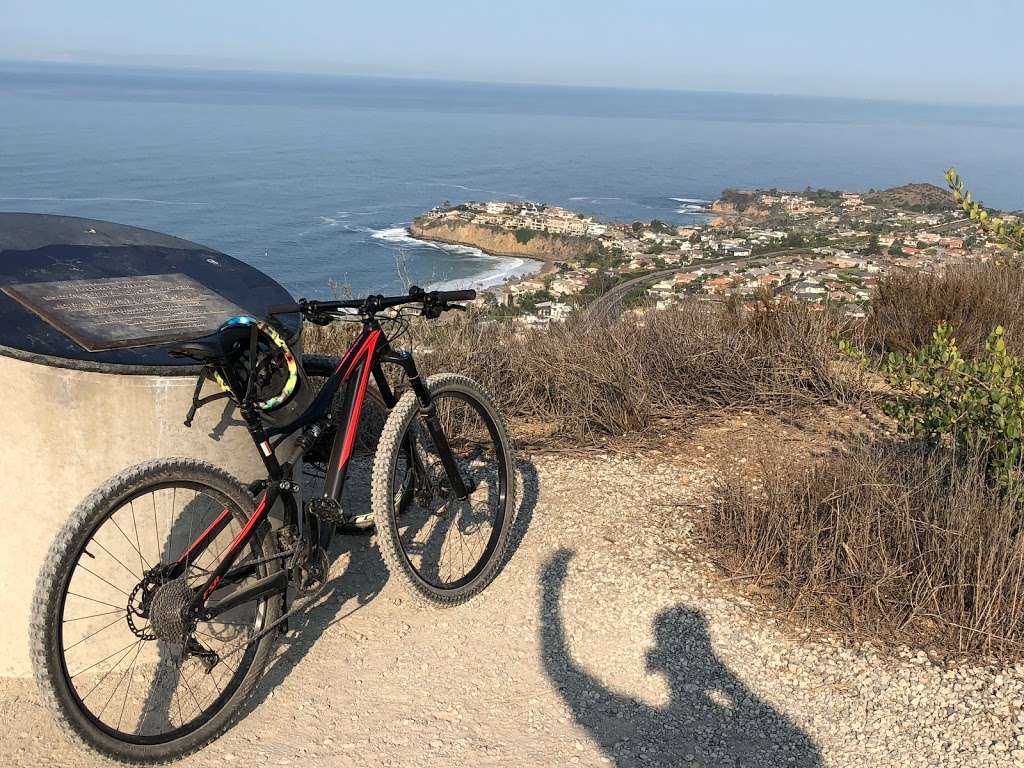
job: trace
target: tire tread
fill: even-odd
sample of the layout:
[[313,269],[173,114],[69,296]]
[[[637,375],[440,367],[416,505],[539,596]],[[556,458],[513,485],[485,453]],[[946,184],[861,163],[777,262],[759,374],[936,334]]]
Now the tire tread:
[[391,469],[395,464],[402,439],[408,424],[419,410],[419,402],[414,392],[406,391],[392,411],[383,428],[372,471],[371,502],[380,550],[388,572],[398,577],[412,602],[421,607],[450,608],[464,603],[477,595],[490,584],[504,564],[508,542],[513,526],[517,492],[517,480],[511,444],[504,419],[485,390],[474,380],[462,374],[442,373],[428,377],[425,383],[432,395],[453,388],[476,398],[494,421],[506,454],[508,486],[503,528],[494,554],[472,589],[456,595],[440,595],[426,589],[409,570],[401,551],[401,545],[394,533],[389,517],[391,512]]
[[[60,530],[49,550],[36,582],[31,604],[30,653],[34,676],[40,696],[59,729],[77,747],[119,762],[138,765],[160,765],[176,761],[201,749],[221,736],[241,718],[261,676],[274,641],[272,633],[261,642],[253,663],[235,694],[228,703],[232,710],[219,727],[199,738],[192,738],[195,733],[184,736],[179,741],[192,742],[166,754],[149,756],[116,751],[72,720],[59,698],[55,676],[60,673],[51,664],[52,623],[61,596],[54,593],[63,582],[63,571],[84,534],[91,532],[97,518],[109,505],[135,488],[162,479],[206,482],[227,495],[239,494],[236,500],[248,516],[252,514],[255,502],[247,488],[232,475],[208,462],[190,458],[163,458],[140,463],[117,474],[91,492],[77,507]],[[267,622],[273,620],[276,601],[269,601]],[[272,545],[272,537],[265,537]],[[138,745],[124,745],[137,749]]]

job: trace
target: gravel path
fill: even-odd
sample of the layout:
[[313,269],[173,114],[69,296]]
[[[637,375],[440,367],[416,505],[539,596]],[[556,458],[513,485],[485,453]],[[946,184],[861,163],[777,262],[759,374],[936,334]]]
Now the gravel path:
[[[652,454],[641,456],[547,456],[521,462],[525,490],[513,557],[495,583],[475,601],[449,612],[414,609],[387,576],[370,537],[343,538],[329,597],[284,641],[248,716],[223,738],[181,765],[440,766],[551,766],[564,764],[642,766],[1024,766],[1024,667],[939,666],[913,651],[885,658],[867,648],[847,648],[831,637],[800,637],[758,614],[711,570],[689,538],[690,521],[699,511],[708,471],[699,463]],[[70,748],[52,726],[29,681],[0,680],[0,762],[13,766],[92,765],[101,763]]]

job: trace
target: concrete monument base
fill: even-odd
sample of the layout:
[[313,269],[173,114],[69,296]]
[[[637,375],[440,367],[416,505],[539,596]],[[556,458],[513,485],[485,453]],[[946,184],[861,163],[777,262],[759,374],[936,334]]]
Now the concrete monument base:
[[[31,598],[37,575],[46,553],[58,531],[78,503],[111,476],[132,465],[152,458],[182,456],[208,460],[246,482],[265,476],[265,470],[250,437],[229,399],[216,401],[200,409],[190,430],[182,422],[191,402],[196,376],[127,375],[74,370],[0,356],[0,379],[4,393],[4,416],[0,421],[0,475],[4,482],[4,533],[0,547],[0,676],[25,676],[31,674],[28,643]],[[218,391],[209,381],[203,394]]]

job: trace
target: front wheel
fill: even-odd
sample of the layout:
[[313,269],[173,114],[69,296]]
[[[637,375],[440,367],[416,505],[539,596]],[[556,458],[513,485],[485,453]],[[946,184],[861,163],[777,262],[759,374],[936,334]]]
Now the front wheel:
[[513,459],[506,428],[495,406],[481,386],[463,375],[439,374],[425,380],[437,416],[459,472],[470,493],[463,499],[457,498],[414,391],[406,391],[384,425],[374,463],[372,487],[372,507],[382,554],[388,567],[417,602],[446,607],[463,603],[483,590],[495,578],[507,548],[515,501]]

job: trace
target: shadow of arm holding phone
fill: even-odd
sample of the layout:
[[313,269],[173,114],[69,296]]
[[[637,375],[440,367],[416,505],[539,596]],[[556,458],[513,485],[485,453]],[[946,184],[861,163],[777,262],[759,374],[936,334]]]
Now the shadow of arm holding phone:
[[718,657],[711,643],[703,613],[680,605],[660,612],[654,623],[655,647],[646,654],[647,668],[665,675],[672,697],[667,707],[655,707],[611,690],[574,661],[570,653],[560,606],[572,551],[562,549],[551,558],[542,571],[541,642],[545,671],[575,715],[576,721],[618,766],[679,766],[694,765],[795,766],[810,768],[823,765],[820,754],[809,737],[744,685]]

